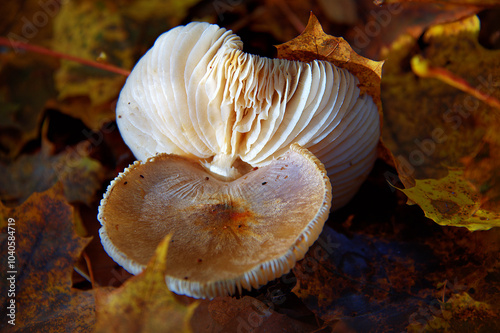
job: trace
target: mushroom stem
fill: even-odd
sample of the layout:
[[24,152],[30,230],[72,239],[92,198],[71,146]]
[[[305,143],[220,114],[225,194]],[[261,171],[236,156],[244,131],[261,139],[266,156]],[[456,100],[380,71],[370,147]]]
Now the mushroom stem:
[[213,160],[210,162],[205,164],[205,166],[208,170],[214,174],[221,176],[224,180],[228,180],[228,181],[236,179],[240,177],[241,173],[233,166],[237,158],[237,156],[222,153],[214,156]]

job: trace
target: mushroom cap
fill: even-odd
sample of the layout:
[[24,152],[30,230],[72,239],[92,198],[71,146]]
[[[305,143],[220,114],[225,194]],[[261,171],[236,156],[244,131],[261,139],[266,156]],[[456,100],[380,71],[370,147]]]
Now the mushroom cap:
[[145,268],[160,241],[168,235],[172,235],[168,250],[166,283],[170,290],[198,298],[210,298],[234,294],[236,290],[256,288],[286,273],[300,260],[319,235],[328,216],[331,202],[331,186],[322,163],[306,149],[294,143],[285,154],[268,164],[232,181],[222,180],[193,160],[178,155],[162,154],[149,159],[146,163],[137,161],[114,179],[101,202],[98,217],[102,225],[100,236],[105,249],[110,256],[132,274],[137,274]]
[[159,153],[172,153],[198,160],[212,172],[233,180],[241,175],[234,163],[241,161],[254,167],[265,166],[284,153],[293,142],[308,149],[323,162],[331,179],[334,192],[333,208],[338,208],[346,204],[356,192],[369,173],[376,158],[376,148],[380,134],[380,122],[377,108],[370,95],[360,95],[358,79],[347,71],[325,61],[301,62],[255,56],[242,51],[243,44],[238,36],[216,25],[196,22],[177,27],[161,35],[150,50],[137,63],[120,94],[116,110],[118,126],[124,140],[138,159],[145,160]]

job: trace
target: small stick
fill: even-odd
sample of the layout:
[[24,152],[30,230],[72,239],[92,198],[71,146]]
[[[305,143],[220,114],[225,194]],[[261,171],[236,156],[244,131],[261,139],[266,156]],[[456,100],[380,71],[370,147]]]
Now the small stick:
[[0,45],[9,47],[22,49],[40,54],[51,56],[56,58],[65,59],[83,64],[84,65],[89,66],[101,69],[110,72],[126,76],[130,75],[130,71],[123,69],[119,67],[90,60],[70,55],[55,51],[39,46],[17,41],[12,41],[4,37],[0,37]]

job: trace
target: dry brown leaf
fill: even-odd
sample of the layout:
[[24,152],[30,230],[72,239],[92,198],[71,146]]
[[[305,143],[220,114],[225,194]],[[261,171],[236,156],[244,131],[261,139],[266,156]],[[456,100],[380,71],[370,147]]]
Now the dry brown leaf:
[[63,151],[58,154],[54,154],[52,145],[43,135],[41,149],[35,153],[22,155],[10,163],[0,163],[0,172],[10,176],[0,178],[0,198],[11,205],[23,203],[32,193],[46,191],[58,181],[62,182],[66,198],[71,202],[82,202],[90,205],[95,199],[95,195],[106,175],[105,170],[99,161],[88,156],[92,145],[87,141],[82,141],[74,146],[69,146]]
[[[75,261],[90,240],[77,236],[73,222],[73,209],[65,199],[61,183],[44,192],[33,194],[23,205],[13,208],[7,208],[0,203],[0,227],[2,234],[0,245],[2,249],[7,249],[8,242],[14,242],[15,252],[15,267],[8,266],[7,256],[2,256],[2,268],[0,275],[2,281],[14,277],[16,289],[14,298],[9,296],[6,290],[7,284],[2,283],[2,292],[0,296],[1,309],[0,314],[4,320],[0,321],[0,329],[5,329],[10,332],[24,332],[28,331],[45,332],[91,332],[95,320],[94,311],[94,297],[92,291],[81,291],[73,289],[71,278]],[[9,312],[6,305],[15,300],[16,310],[15,326],[8,324],[6,319]],[[16,272],[10,274],[5,267]],[[14,236],[9,240],[8,236]]]

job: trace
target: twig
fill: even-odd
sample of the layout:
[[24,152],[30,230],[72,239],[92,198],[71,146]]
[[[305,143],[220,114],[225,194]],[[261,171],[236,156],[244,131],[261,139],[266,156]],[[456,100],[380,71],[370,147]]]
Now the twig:
[[90,259],[86,253],[85,250],[82,254],[83,257],[87,265],[87,268],[89,272],[91,282],[93,289],[95,286],[95,281],[94,277],[91,263]]
[[39,46],[17,41],[12,41],[4,37],[0,37],[0,45],[1,45],[17,49],[17,48],[22,49],[40,54],[51,56],[57,58],[64,59],[80,63],[84,65],[89,66],[101,69],[110,72],[126,76],[130,75],[130,71],[123,69],[119,67],[82,58],[70,55],[55,51]]

